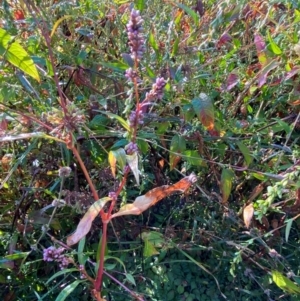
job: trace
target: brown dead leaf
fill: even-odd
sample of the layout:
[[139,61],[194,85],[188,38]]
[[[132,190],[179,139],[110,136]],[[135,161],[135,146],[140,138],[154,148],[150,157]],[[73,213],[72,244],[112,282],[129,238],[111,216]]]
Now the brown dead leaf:
[[121,207],[119,211],[111,216],[111,219],[118,216],[127,215],[139,215],[150,207],[154,205],[162,199],[169,196],[175,192],[185,192],[191,185],[198,180],[193,172],[192,174],[182,179],[174,185],[164,185],[153,189],[148,192],[144,195],[140,196],[135,199],[134,203],[125,205]]
[[81,240],[90,230],[93,221],[102,209],[104,206],[111,198],[107,197],[105,197],[101,199],[92,204],[92,205],[88,210],[80,221],[75,232],[71,235],[67,237],[67,245],[70,246],[75,244]]
[[243,211],[243,216],[244,222],[247,228],[249,228],[253,217],[254,213],[253,203],[251,203],[245,207]]

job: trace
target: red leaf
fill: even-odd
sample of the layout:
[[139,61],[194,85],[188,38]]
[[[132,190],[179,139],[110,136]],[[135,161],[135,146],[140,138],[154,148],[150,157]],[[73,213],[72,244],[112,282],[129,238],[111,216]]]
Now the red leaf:
[[194,8],[195,11],[201,16],[203,16],[205,12],[204,6],[202,1],[200,0],[198,0]]
[[283,78],[283,81],[285,81],[291,78],[297,74],[299,73],[300,69],[300,67],[299,66],[295,66],[297,67],[293,67],[289,72],[287,72]]
[[260,75],[258,79],[258,86],[259,88],[263,86],[266,83],[269,72],[277,67],[278,67],[279,63],[276,61],[274,60],[269,63],[269,64],[264,67],[260,73]]
[[254,34],[254,41],[256,48],[259,61],[263,66],[267,61],[266,52],[265,54],[266,45],[262,37],[258,34]]
[[24,13],[23,11],[19,9],[20,10],[16,10],[14,13],[14,17],[16,21],[24,20],[25,18]]
[[266,49],[266,45],[263,39],[260,35],[256,33],[255,35],[254,33],[254,42],[258,53],[264,52],[263,51]]
[[229,91],[238,84],[239,80],[239,79],[238,75],[234,73],[230,73],[227,78],[226,86],[226,90]]
[[217,43],[217,48],[219,48],[224,45],[226,45],[226,44],[231,42],[232,41],[232,37],[226,32],[224,32],[220,38]]
[[220,132],[218,130],[212,129],[214,130],[208,130],[209,134],[213,137],[220,137]]

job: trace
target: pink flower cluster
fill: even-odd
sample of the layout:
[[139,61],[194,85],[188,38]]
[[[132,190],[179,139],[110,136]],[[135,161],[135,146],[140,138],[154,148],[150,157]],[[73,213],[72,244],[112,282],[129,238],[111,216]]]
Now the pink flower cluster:
[[128,119],[129,119],[130,125],[132,127],[136,126],[137,120],[138,122],[138,124],[142,125],[144,123],[143,118],[144,118],[143,113],[141,110],[138,110],[138,117],[137,119],[137,115],[136,111],[131,111],[131,112]]
[[55,248],[54,245],[43,250],[43,260],[46,261],[51,262],[49,261],[54,261],[58,262],[61,269],[63,269],[67,267],[69,263],[69,262],[68,258],[64,255],[62,254],[65,249],[63,247]]
[[143,24],[143,20],[140,15],[140,12],[137,10],[131,9],[130,19],[127,25],[127,32],[129,40],[129,44],[130,48],[131,56],[134,60],[137,59],[137,60],[141,59],[145,51],[145,43],[142,24]]
[[146,97],[144,101],[142,102],[149,102],[157,99],[161,100],[163,96],[163,91],[165,86],[167,82],[166,81],[163,77],[159,77],[155,80],[157,81],[152,85],[152,89],[147,93],[146,92]]
[[125,149],[127,153],[128,154],[130,155],[138,151],[138,147],[136,143],[131,142],[125,146]]

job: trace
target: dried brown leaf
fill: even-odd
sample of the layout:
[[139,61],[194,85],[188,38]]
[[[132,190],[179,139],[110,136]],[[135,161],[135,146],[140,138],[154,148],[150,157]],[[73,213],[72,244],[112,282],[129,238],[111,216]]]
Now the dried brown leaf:
[[185,192],[191,185],[197,181],[196,175],[192,173],[192,174],[182,179],[174,185],[164,185],[153,189],[148,192],[144,195],[140,196],[135,199],[134,203],[126,205],[120,208],[119,212],[112,215],[111,218],[124,215],[139,215],[150,207],[154,205],[163,198],[167,197],[175,192]]
[[67,238],[67,245],[70,246],[75,244],[85,236],[90,230],[93,221],[102,209],[104,206],[111,198],[107,197],[105,197],[101,199],[92,204],[92,205],[88,210],[80,221],[75,232]]
[[251,203],[245,207],[243,211],[243,216],[244,222],[247,228],[249,228],[253,217],[254,213],[253,203]]

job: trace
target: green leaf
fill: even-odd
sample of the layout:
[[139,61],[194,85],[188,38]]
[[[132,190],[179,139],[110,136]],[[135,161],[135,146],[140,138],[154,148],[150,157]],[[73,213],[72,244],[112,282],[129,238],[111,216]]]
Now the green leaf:
[[296,9],[294,9],[295,17],[294,21],[293,22],[293,23],[297,23],[300,22],[300,11]]
[[144,240],[143,256],[146,258],[154,255],[160,254],[159,253],[155,247],[154,244],[152,244],[149,240],[145,239]]
[[175,21],[174,19],[174,24],[178,26],[179,25],[183,15],[184,14],[183,11],[179,11],[177,15],[176,16]]
[[104,259],[105,261],[109,259],[117,261],[122,267],[124,270],[126,274],[126,266],[122,260],[118,257],[112,256],[108,256],[110,255],[105,254],[105,258]]
[[128,69],[128,65],[125,63],[120,61],[117,61],[108,63],[102,62],[100,62],[98,63],[108,68],[112,69],[116,71],[123,72],[127,69]]
[[171,57],[173,57],[177,55],[179,47],[179,43],[180,41],[178,37],[177,37],[174,42],[173,45],[171,55]]
[[223,298],[227,300],[226,296],[221,292],[221,289],[219,283],[217,279],[203,264],[196,260],[191,256],[180,248],[176,244],[171,241],[172,246],[176,248],[176,249],[186,257],[193,263],[195,264],[202,270],[214,278],[216,284],[219,290],[219,291]]
[[197,166],[206,166],[206,164],[202,159],[199,154],[197,150],[187,150],[183,152],[185,160],[192,165]]
[[142,11],[145,7],[146,1],[144,0],[135,0],[134,3],[137,10]]
[[136,286],[136,283],[133,276],[131,274],[127,273],[125,273],[126,278],[129,282],[135,286]]
[[149,37],[149,43],[156,53],[157,51],[158,53],[159,48],[157,43],[156,42],[155,37],[153,31],[151,31]]
[[210,98],[204,93],[200,93],[199,97],[193,99],[192,101],[192,105],[194,109],[194,110],[198,117],[201,123],[209,130],[213,130],[214,128],[214,109],[213,104]]
[[194,10],[183,4],[179,3],[175,3],[175,5],[176,5],[180,8],[184,10],[189,16],[191,16],[195,24],[198,25],[198,24],[200,20],[199,16]]
[[39,82],[40,82],[40,78],[36,67],[33,61],[26,51],[19,43],[15,42],[10,43],[13,38],[8,34],[6,30],[0,28],[0,55],[4,57],[7,61],[21,70],[25,73],[33,78]]
[[192,104],[187,104],[183,106],[182,109],[184,119],[186,122],[190,122],[195,116],[195,112],[193,107]]
[[107,115],[109,117],[117,120],[123,127],[125,129],[129,132],[130,132],[130,128],[128,124],[123,118],[118,115],[105,111],[98,111],[100,112]]
[[164,134],[167,130],[169,128],[170,124],[169,122],[162,122],[158,123],[153,123],[153,126],[157,127],[156,132],[159,136],[160,135]]
[[253,158],[250,153],[249,149],[240,141],[238,142],[237,143],[237,144],[240,150],[243,155],[247,165],[248,166],[250,165],[253,159]]
[[138,139],[137,142],[138,147],[142,154],[147,154],[149,150],[149,145],[147,141],[146,143],[146,141],[142,139]]
[[110,122],[109,118],[105,116],[99,114],[99,115],[94,116],[94,117],[89,123],[89,128],[93,130],[99,129],[103,129],[104,130],[106,125]]
[[118,165],[119,164],[121,169],[123,169],[125,167],[126,163],[126,153],[124,149],[122,148],[118,148],[120,149],[109,151],[112,152],[117,161]]
[[24,258],[28,256],[30,252],[20,252],[18,253],[7,255],[4,257],[6,260],[16,260]]
[[68,269],[64,269],[58,272],[53,275],[47,280],[46,284],[50,283],[52,280],[60,276],[65,274],[74,272],[78,272],[78,269],[76,268],[72,268]]
[[156,77],[156,75],[154,71],[148,66],[146,66],[146,69],[148,76],[152,78],[153,79],[157,78]]
[[288,240],[291,228],[293,221],[293,219],[290,219],[284,222],[286,223],[285,238],[286,242],[288,242]]
[[234,174],[232,170],[226,169],[225,168],[222,170],[221,179],[221,184],[222,198],[222,202],[225,203],[228,201],[229,196],[231,192],[232,187],[232,183],[234,176]]
[[78,245],[78,250],[77,248],[78,256],[78,261],[80,265],[84,265],[86,260],[84,255],[83,252],[86,240],[86,239],[85,235],[80,241]]
[[277,55],[281,55],[282,53],[282,51],[276,43],[275,43],[270,34],[268,30],[267,34],[269,43],[270,43],[268,49],[273,52],[273,53]]
[[177,293],[179,294],[183,294],[184,292],[184,286],[180,285],[177,287]]
[[292,294],[300,294],[300,287],[298,286],[288,278],[283,275],[279,272],[275,270],[271,272],[272,274],[272,278],[276,285],[284,291],[289,293]]
[[155,231],[149,231],[147,232],[142,232],[141,236],[142,240],[148,240],[152,242],[155,246],[162,247],[165,242],[163,234]]
[[64,301],[74,290],[78,285],[84,281],[85,280],[75,280],[74,282],[68,285],[60,292],[55,301]]
[[174,135],[171,141],[170,150],[170,170],[174,169],[180,160],[181,159],[181,155],[186,149],[186,143],[184,138],[183,137],[176,134],[177,135]]

